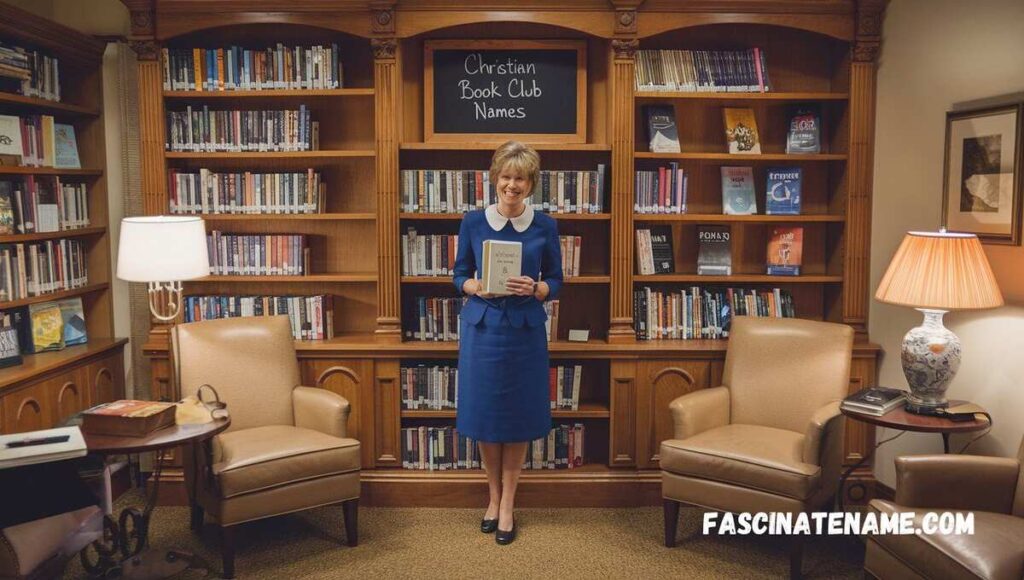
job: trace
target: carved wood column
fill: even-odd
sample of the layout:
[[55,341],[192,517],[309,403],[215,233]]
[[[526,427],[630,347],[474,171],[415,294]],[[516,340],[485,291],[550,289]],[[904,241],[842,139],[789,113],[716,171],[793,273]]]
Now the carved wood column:
[[[400,82],[398,44],[395,38],[373,38],[372,45],[374,53],[375,99],[375,143],[376,161],[378,268],[377,290],[378,308],[376,333],[380,338],[390,341],[401,341],[400,313],[400,269],[398,179],[399,172],[398,145],[400,100],[398,94]],[[375,26],[379,25],[382,18],[393,28],[393,10],[374,11]]]
[[634,342],[632,294],[633,254],[633,229],[634,119],[633,102],[635,83],[635,54],[639,43],[636,38],[612,40],[613,59],[611,113],[611,158],[612,162],[611,197],[611,270],[609,342]]
[[165,118],[163,102],[163,80],[160,45],[155,39],[155,18],[152,0],[122,0],[129,9],[131,17],[131,35],[129,39],[130,46],[137,53],[138,71],[138,94],[142,207],[144,215],[158,215],[168,213],[168,204],[166,192],[166,170],[164,157],[165,141]]
[[858,5],[856,40],[853,49],[853,61],[851,67],[849,116],[851,120],[848,165],[847,216],[844,270],[843,321],[854,327],[859,339],[866,338],[870,295],[871,204],[873,185],[873,154],[876,90],[876,63],[881,37],[881,22],[886,0],[862,0]]

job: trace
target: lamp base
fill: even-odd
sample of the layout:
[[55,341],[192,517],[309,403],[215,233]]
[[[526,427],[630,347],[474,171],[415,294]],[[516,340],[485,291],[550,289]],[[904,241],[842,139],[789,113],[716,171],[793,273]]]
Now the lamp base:
[[902,367],[910,390],[908,397],[907,411],[923,414],[949,406],[945,394],[960,365],[961,359],[961,347],[959,338],[944,326],[942,320],[945,311],[933,309],[917,309],[924,314],[923,324],[910,330],[904,338],[901,356]]
[[949,401],[943,401],[938,403],[922,402],[915,401],[909,396],[905,406],[905,411],[912,413],[922,415],[936,416],[942,414],[944,410],[949,407]]

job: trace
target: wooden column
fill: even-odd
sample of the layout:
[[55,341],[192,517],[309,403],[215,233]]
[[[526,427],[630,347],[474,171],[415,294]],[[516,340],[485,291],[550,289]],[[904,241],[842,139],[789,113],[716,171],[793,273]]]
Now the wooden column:
[[137,53],[138,71],[138,97],[141,183],[142,207],[145,215],[158,215],[168,213],[168,202],[166,190],[166,169],[164,157],[165,143],[165,118],[163,102],[163,80],[160,44],[155,39],[154,0],[121,0],[130,11],[131,33],[129,40],[130,46]]
[[847,229],[845,248],[847,254],[844,269],[843,321],[854,327],[859,339],[866,339],[870,294],[871,203],[873,184],[873,150],[875,117],[876,61],[880,43],[881,21],[885,5],[885,0],[861,0],[858,5],[856,40],[853,50],[853,61],[851,67],[849,116],[851,120],[848,164]]
[[611,116],[612,179],[611,202],[611,270],[609,342],[630,342],[635,340],[632,315],[633,231],[634,118],[633,101],[635,82],[635,54],[639,42],[635,39],[613,39],[612,44],[613,54]]
[[[400,103],[398,94],[400,82],[398,60],[398,44],[395,38],[373,38],[372,43],[374,54],[375,96],[375,143],[376,161],[378,268],[377,292],[378,308],[376,333],[381,339],[398,342],[401,338],[400,313],[400,269],[398,184],[399,168],[398,150],[399,114]],[[375,13],[375,24],[382,14],[391,14],[389,10],[383,10]]]

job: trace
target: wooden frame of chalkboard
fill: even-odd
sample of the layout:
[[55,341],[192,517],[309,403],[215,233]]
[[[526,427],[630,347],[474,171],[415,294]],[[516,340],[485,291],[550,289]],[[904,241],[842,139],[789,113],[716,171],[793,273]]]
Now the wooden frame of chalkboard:
[[[424,67],[424,142],[453,142],[498,143],[511,139],[549,143],[586,143],[587,66],[585,41],[567,40],[427,40],[425,44]],[[556,82],[552,77],[572,68],[575,62],[575,82]],[[571,99],[565,98],[565,89],[574,87],[575,93]],[[454,68],[461,63],[461,71]]]

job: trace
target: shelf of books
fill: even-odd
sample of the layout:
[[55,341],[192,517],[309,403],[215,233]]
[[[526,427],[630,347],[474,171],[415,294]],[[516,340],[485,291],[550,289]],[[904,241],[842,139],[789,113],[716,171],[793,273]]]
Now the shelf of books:
[[230,316],[288,314],[293,320],[296,341],[331,341],[335,335],[371,335],[375,328],[377,268],[373,60],[368,39],[312,27],[251,25],[219,28],[214,42],[206,32],[175,37],[162,48],[163,89],[167,142],[164,158],[167,165],[169,213],[202,216],[207,224],[212,275],[186,284],[185,322]]
[[841,321],[844,262],[849,81],[842,73],[850,65],[841,45],[821,37],[792,32],[776,37],[757,27],[712,27],[666,33],[643,40],[636,57],[634,221],[635,225],[634,328],[638,340],[727,339],[730,319],[738,315],[796,317]]
[[[0,421],[0,432],[19,431],[30,427],[47,428],[102,397],[103,393],[90,391],[73,377],[83,359],[119,351],[124,342],[113,339],[110,242],[109,237],[101,68],[104,43],[7,5],[0,27],[0,368],[0,408],[18,409],[18,413],[7,413]],[[48,376],[60,373],[60,380],[75,385],[72,401],[67,388],[53,396],[38,393],[44,373]],[[29,396],[38,401],[32,411],[25,411],[21,404]]]

